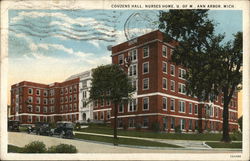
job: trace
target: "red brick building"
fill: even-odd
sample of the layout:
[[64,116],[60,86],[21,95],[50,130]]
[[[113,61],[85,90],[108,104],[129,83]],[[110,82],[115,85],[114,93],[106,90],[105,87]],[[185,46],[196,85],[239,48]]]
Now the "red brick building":
[[40,121],[52,122],[62,120],[74,121],[78,120],[79,102],[79,78],[74,79],[59,83],[56,82],[52,84],[48,85],[25,81],[15,84],[11,86],[11,114],[10,112],[11,119],[20,120],[21,124],[31,124]]
[[[218,131],[222,129],[222,125],[223,97],[219,96],[215,102],[206,103],[198,102],[197,98],[194,98],[186,95],[184,75],[186,71],[183,67],[177,65],[171,62],[171,57],[172,51],[176,44],[170,44],[163,41],[163,33],[157,30],[157,31],[152,32],[112,47],[112,63],[119,64],[121,65],[132,79],[132,83],[137,89],[134,96],[134,100],[127,105],[120,105],[118,112],[118,125],[121,129],[123,127],[131,129],[138,127],[147,129],[152,128],[153,124],[159,124],[161,130],[172,131],[179,125],[180,129],[185,132],[195,131],[198,127],[202,127],[202,129],[209,129],[213,131]],[[238,128],[237,119],[237,113],[238,109],[237,104],[237,93],[235,93],[229,107],[229,124],[230,130]],[[130,61],[130,66],[126,65],[128,61]]]

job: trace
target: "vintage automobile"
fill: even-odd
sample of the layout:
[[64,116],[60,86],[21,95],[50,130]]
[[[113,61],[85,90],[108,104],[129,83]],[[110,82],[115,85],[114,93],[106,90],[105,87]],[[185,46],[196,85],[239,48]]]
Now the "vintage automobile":
[[57,128],[53,129],[52,130],[53,135],[58,135],[63,138],[73,138],[74,134],[73,135],[74,124],[72,122],[66,121],[60,121],[56,123],[56,127]]
[[38,135],[45,135],[49,136],[53,135],[52,131],[51,130],[50,124],[45,122],[39,122],[35,124],[35,133]]
[[20,122],[15,120],[8,120],[8,131],[20,131],[19,128]]

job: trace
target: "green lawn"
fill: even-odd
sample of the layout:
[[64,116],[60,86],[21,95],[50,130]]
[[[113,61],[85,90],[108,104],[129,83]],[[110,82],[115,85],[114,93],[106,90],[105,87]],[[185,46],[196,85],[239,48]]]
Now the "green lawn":
[[12,145],[8,145],[8,153],[18,153],[23,149],[20,147]]
[[[118,144],[129,145],[140,146],[157,147],[165,147],[180,148],[181,146],[174,145],[170,144],[163,143],[151,141],[137,139],[123,138],[118,138],[116,142]],[[112,143],[113,145],[114,141],[113,137],[101,136],[90,135],[84,134],[76,134],[75,137],[76,138],[80,139],[96,141],[100,142],[111,143]]]
[[[145,132],[133,130],[118,130],[118,135],[123,136],[131,136],[140,137],[151,138],[166,139],[185,140],[195,140],[214,141],[220,141],[222,136],[222,134],[216,133],[218,134],[213,133],[197,134],[189,134],[173,133]],[[96,125],[92,124],[87,128],[82,129],[79,131],[85,132],[103,134],[108,134],[113,135],[113,129],[110,127],[102,125]],[[242,136],[240,135],[235,136],[237,137],[232,137],[234,141],[235,140],[240,141],[242,140]]]
[[206,144],[213,148],[231,148],[242,149],[242,143],[234,143],[236,142],[230,143],[216,142],[206,142]]

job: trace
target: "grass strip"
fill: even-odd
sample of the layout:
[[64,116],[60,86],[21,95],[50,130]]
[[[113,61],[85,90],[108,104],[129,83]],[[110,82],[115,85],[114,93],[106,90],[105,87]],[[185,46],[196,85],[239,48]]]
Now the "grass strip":
[[236,143],[232,142],[234,143],[230,142],[232,143],[217,142],[205,142],[206,144],[213,148],[229,148],[242,149],[242,143],[237,143],[239,142]]
[[8,144],[8,153],[17,153],[21,152],[22,148],[17,146],[11,145]]
[[136,139],[124,138],[119,138],[116,140],[113,139],[113,137],[101,136],[92,135],[84,134],[80,134],[76,133],[75,136],[75,138],[87,140],[102,142],[107,143],[112,143],[127,145],[141,146],[154,147],[166,147],[177,148],[181,148],[181,146],[179,146],[171,144],[157,142],[145,140]]
[[[218,141],[222,138],[222,134],[218,133],[210,133],[194,134],[174,133],[170,133],[150,132],[141,131],[129,130],[118,130],[118,135],[123,136],[132,136],[137,137],[165,139],[182,140],[191,140],[210,141]],[[106,134],[113,135],[113,129],[109,127],[99,125],[92,125],[87,128],[85,128],[78,131],[85,132],[102,134]],[[236,136],[238,137],[233,137],[233,135],[229,135],[235,140],[240,141],[242,140],[242,136],[240,135]]]

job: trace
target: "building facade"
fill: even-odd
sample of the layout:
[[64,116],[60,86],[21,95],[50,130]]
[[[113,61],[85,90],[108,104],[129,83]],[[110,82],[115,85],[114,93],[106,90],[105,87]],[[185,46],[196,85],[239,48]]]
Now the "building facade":
[[[134,99],[127,105],[120,105],[118,112],[118,126],[120,127],[132,129],[137,128],[143,128],[148,129],[158,125],[162,131],[173,131],[177,128],[185,132],[193,132],[198,129],[208,129],[214,131],[220,131],[222,128],[223,98],[221,95],[217,97],[215,102],[199,102],[198,99],[187,95],[186,93],[184,76],[186,72],[185,68],[178,66],[171,61],[172,52],[176,44],[163,42],[164,37],[163,33],[159,31],[152,32],[112,47],[112,63],[121,65],[132,80],[132,86],[136,87],[136,91],[134,95]],[[230,130],[234,129],[238,129],[237,118],[237,113],[238,109],[237,104],[237,93],[234,93],[229,109],[229,126]]]

